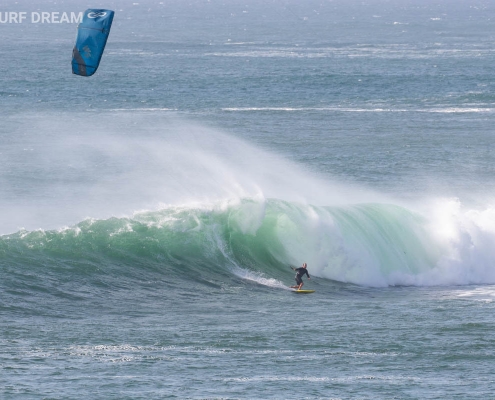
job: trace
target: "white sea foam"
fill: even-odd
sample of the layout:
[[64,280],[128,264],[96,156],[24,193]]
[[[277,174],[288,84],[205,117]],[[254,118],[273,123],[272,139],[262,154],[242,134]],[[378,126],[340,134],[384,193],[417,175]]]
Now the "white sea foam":
[[483,107],[451,107],[419,108],[386,108],[336,107],[224,107],[221,111],[238,112],[305,112],[309,111],[322,112],[345,112],[368,113],[404,113],[408,112],[413,113],[444,113],[448,114],[453,113],[491,113],[495,112],[495,108]]
[[261,285],[269,287],[287,290],[290,290],[290,288],[282,282],[276,279],[267,277],[261,272],[256,272],[245,269],[238,266],[234,266],[231,270],[235,275],[243,279],[254,282]]
[[[125,111],[140,111],[144,112],[153,111],[178,111],[178,109],[168,108],[148,108],[142,107],[144,108],[119,108],[109,109],[108,111],[122,112]],[[99,110],[95,110],[93,111],[102,112]],[[88,111],[92,111],[90,108]]]
[[[428,46],[420,47],[414,46],[407,44],[367,45],[367,44],[338,47],[305,47],[304,49],[294,46],[286,46],[257,48],[253,49],[242,47],[231,49],[233,51],[219,51],[205,54],[208,56],[218,57],[251,58],[278,58],[301,59],[338,58],[349,58],[368,57],[376,59],[438,59],[438,57],[445,58],[468,58],[484,56],[491,56],[494,50],[488,46],[484,47],[476,46],[477,47],[450,48],[442,47],[442,43],[435,43],[435,47]],[[398,22],[395,25],[405,25]]]
[[473,300],[487,303],[491,303],[495,301],[495,287],[491,286],[485,286],[467,290],[460,290],[455,294],[460,298]]

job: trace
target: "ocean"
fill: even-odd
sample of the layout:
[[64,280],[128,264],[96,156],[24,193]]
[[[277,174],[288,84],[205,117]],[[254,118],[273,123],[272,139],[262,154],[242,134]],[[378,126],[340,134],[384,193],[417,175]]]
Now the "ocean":
[[[250,1],[102,1],[18,2],[5,0],[0,12],[0,68],[0,397],[7,399],[305,399],[489,399],[495,391],[495,141],[495,4],[482,0]],[[90,7],[115,10],[114,22],[98,72],[90,78],[71,74],[71,57],[77,29],[75,23],[32,22],[32,13],[78,13]],[[294,272],[289,268],[306,262],[311,279],[304,278],[304,289],[316,290],[310,295],[293,294]],[[4,16],[24,12],[28,18],[20,23],[9,23]]]

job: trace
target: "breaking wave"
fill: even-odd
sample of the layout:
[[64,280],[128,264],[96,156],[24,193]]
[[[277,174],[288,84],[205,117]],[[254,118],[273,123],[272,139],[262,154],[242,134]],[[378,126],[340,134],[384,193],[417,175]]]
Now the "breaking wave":
[[439,202],[431,219],[400,206],[387,204],[365,204],[326,207],[314,206],[274,199],[244,199],[205,207],[171,206],[157,211],[136,213],[131,218],[87,219],[73,226],[57,230],[22,231],[1,237],[0,250],[4,266],[39,271],[45,269],[62,274],[98,274],[103,272],[123,277],[144,274],[172,274],[172,281],[182,280],[207,283],[228,283],[235,277],[273,287],[284,287],[293,281],[289,266],[307,262],[312,276],[367,286],[410,285],[445,285],[495,282],[495,270],[493,266],[495,230],[495,209],[461,211],[461,204],[456,199]]
[[213,285],[247,282],[282,288],[293,282],[289,266],[308,262],[310,273],[316,277],[366,286],[413,285],[437,285],[495,283],[495,207],[488,205],[476,209],[464,206],[458,199],[441,199],[411,206],[369,191],[332,182],[276,155],[214,130],[154,117],[125,113],[119,116],[100,114],[98,127],[90,134],[78,132],[75,126],[84,126],[84,116],[73,114],[57,120],[43,116],[23,116],[23,133],[4,152],[6,159],[0,171],[3,184],[0,218],[4,235],[0,237],[0,271],[4,285],[17,285],[33,276],[54,281],[84,277],[92,285],[101,285],[109,275],[123,286],[129,277],[152,280],[159,275],[171,283],[182,281]]

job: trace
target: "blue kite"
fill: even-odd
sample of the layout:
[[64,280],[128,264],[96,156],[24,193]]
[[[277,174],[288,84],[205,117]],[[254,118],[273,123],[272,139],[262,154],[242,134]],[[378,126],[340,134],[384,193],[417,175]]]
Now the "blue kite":
[[78,26],[78,32],[72,58],[72,73],[83,76],[90,76],[95,73],[99,65],[110,31],[115,11],[102,9],[89,9],[85,11],[82,22]]

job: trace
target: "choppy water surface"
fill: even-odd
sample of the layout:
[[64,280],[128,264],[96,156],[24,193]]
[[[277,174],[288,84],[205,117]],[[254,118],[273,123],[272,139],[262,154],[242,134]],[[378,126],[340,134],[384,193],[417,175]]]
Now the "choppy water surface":
[[[0,387],[4,398],[354,398],[455,399],[488,398],[493,394],[495,241],[493,126],[495,122],[493,27],[494,10],[490,2],[349,2],[193,3],[143,1],[138,3],[80,4],[5,4],[0,12],[78,11],[90,6],[116,9],[115,21],[99,71],[87,80],[70,74],[70,58],[76,27],[70,24],[0,24],[0,117]],[[294,281],[290,266],[307,262],[312,279],[304,282],[315,294],[297,296],[286,288]]]

